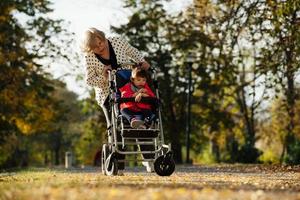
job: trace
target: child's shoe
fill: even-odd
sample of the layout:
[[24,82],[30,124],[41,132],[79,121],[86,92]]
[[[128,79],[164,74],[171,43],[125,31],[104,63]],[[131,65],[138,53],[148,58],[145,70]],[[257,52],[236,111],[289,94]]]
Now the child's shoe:
[[138,129],[147,129],[146,125],[143,124],[139,126]]
[[133,118],[134,119],[132,119],[130,124],[132,128],[136,129],[140,127],[140,126],[144,124],[144,121]]

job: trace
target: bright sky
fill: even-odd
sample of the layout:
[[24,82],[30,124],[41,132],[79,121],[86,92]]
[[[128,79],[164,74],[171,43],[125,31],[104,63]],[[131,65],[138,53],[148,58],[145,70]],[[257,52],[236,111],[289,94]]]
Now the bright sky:
[[[75,33],[76,37],[77,44],[72,48],[76,48],[79,52],[79,43],[83,33],[87,28],[91,27],[95,27],[103,31],[108,35],[111,35],[110,28],[111,24],[115,26],[126,23],[128,19],[126,17],[130,15],[130,11],[123,8],[123,0],[51,0],[53,3],[54,12],[49,16],[55,18],[63,19],[70,22],[70,31]],[[82,98],[88,96],[87,90],[88,86],[83,83],[80,83],[74,79],[76,77],[64,77],[63,79],[67,84],[67,88],[75,92]],[[181,11],[190,4],[191,4],[192,0],[173,0],[165,4],[167,11],[174,12]],[[50,71],[54,76],[55,78],[59,77],[63,74],[68,73],[68,68],[62,68],[61,65],[56,65],[54,64]],[[84,74],[84,67],[82,64],[82,69],[80,69],[78,73]]]

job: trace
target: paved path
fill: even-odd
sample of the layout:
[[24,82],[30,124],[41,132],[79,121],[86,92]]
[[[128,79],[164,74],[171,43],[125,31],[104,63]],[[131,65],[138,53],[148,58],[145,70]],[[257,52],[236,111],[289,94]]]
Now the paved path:
[[[211,200],[226,199],[241,199],[245,200],[276,199],[280,200],[291,199],[300,199],[300,166],[274,166],[252,165],[212,165],[186,166],[182,165],[176,167],[176,171],[171,177],[161,177],[153,173],[146,173],[144,168],[130,168],[126,170],[124,176],[118,176],[110,177],[102,175],[98,168],[92,168],[65,170],[41,170],[37,169],[32,171],[5,173],[0,174],[0,200],[5,199],[13,199],[17,196],[21,199],[110,199],[173,199],[207,199]],[[5,190],[1,194],[1,188]]]

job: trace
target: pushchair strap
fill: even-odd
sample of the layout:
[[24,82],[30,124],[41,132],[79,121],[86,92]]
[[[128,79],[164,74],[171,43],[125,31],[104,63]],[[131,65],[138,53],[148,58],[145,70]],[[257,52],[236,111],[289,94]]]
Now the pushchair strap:
[[[152,97],[142,97],[140,102],[138,103],[145,103],[150,104],[154,106],[158,106],[159,104],[159,99]],[[135,98],[133,97],[129,97],[131,98],[118,98],[116,101],[116,103],[122,103],[131,102],[135,102]]]

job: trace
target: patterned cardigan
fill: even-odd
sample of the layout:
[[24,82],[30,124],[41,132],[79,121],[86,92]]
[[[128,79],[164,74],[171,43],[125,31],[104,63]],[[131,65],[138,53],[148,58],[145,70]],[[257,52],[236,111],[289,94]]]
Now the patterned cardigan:
[[[96,57],[94,53],[88,53],[85,55],[86,73],[86,83],[90,86],[94,87],[95,91],[95,96],[96,100],[101,107],[109,94],[108,78],[105,77],[104,67],[105,65],[99,61]],[[111,43],[116,55],[117,60],[117,64],[128,63],[132,60],[138,63],[144,61],[142,54],[135,48],[131,46],[128,42],[121,38],[115,37],[107,38]],[[123,68],[128,68],[127,66]]]

